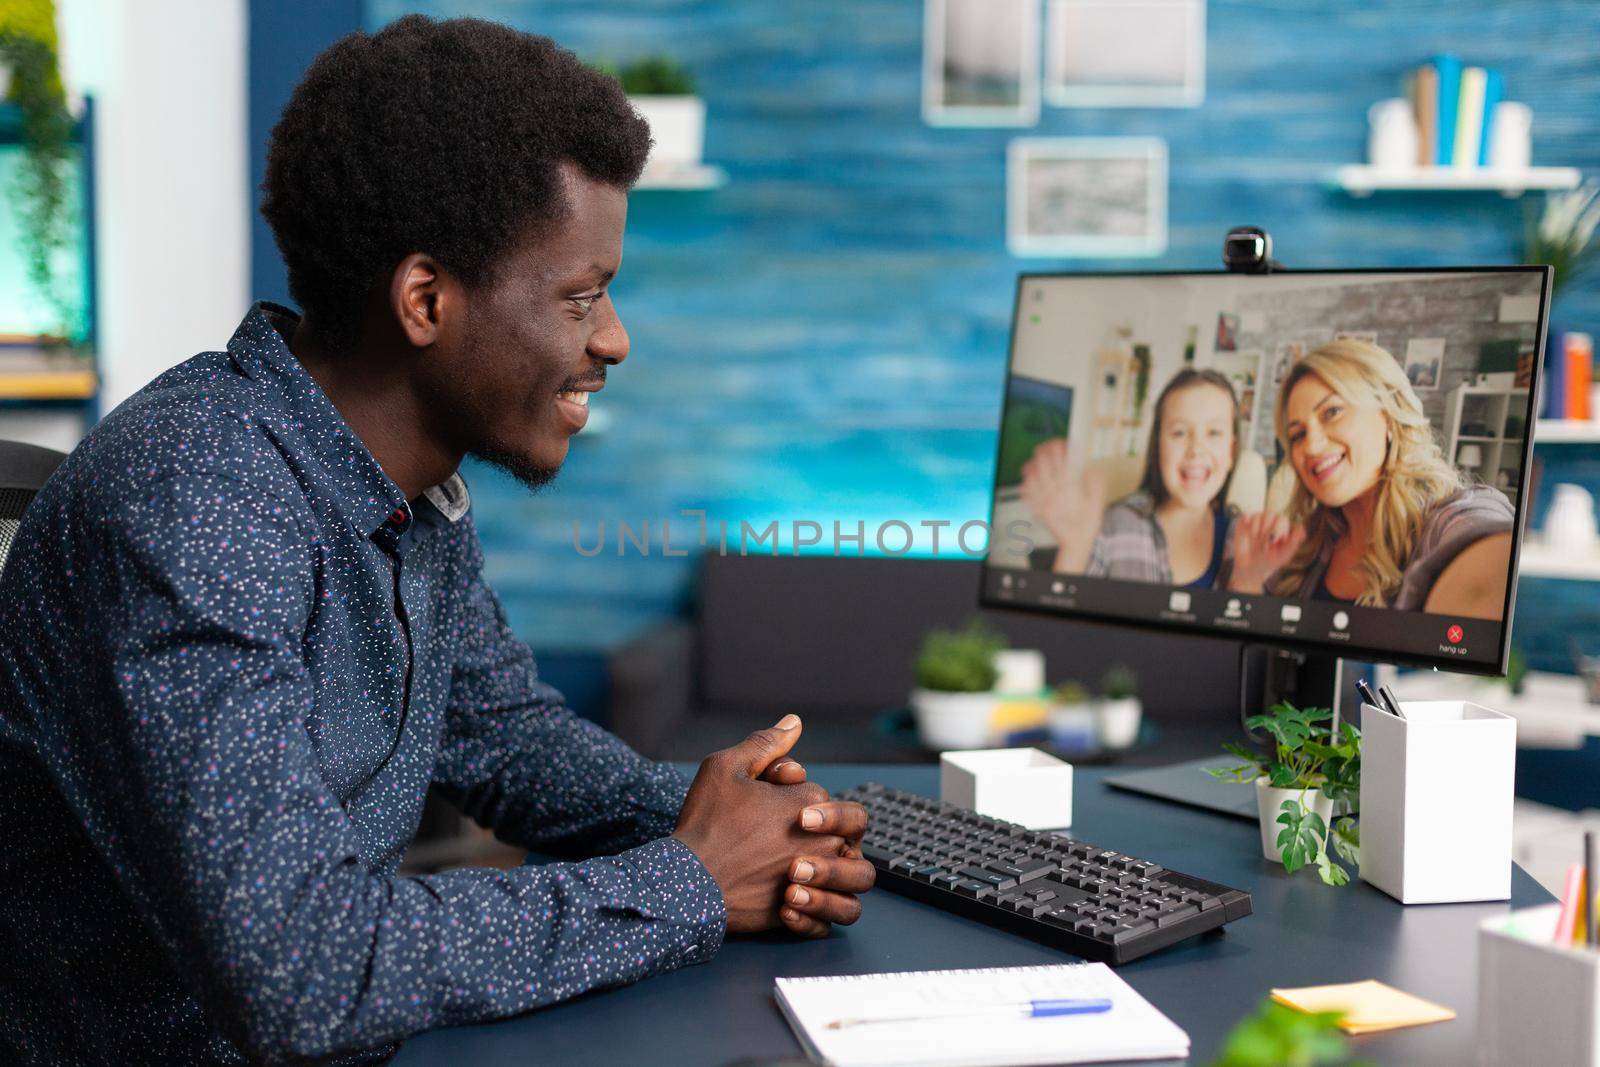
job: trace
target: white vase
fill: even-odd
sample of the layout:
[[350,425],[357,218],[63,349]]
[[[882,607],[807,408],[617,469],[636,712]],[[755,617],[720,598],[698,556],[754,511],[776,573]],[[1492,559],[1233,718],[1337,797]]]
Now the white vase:
[[1369,108],[1368,163],[1374,167],[1392,171],[1410,170],[1416,167],[1418,156],[1418,130],[1410,100],[1395,98],[1380,101]]
[[706,114],[706,106],[701,98],[691,95],[657,95],[653,96],[631,96],[628,100],[649,125],[653,142],[644,172],[646,176],[660,176],[693,169],[702,163]]
[[1063,703],[1051,702],[1047,711],[1047,730],[1051,745],[1058,749],[1073,752],[1085,752],[1095,749],[1097,742],[1097,725],[1094,712],[1090,704],[1082,702],[1074,703]]
[[7,97],[12,79],[13,69],[11,65],[4,62],[0,62],[0,102],[3,102]]
[[1282,853],[1276,841],[1284,826],[1278,822],[1284,801],[1293,800],[1301,803],[1323,818],[1324,824],[1332,824],[1333,800],[1314,788],[1304,790],[1272,788],[1269,784],[1269,778],[1262,776],[1255,781],[1261,841],[1264,858],[1274,862],[1282,863]]
[[997,699],[993,692],[946,692],[917,688],[911,692],[910,702],[923,743],[931,749],[946,750],[983,748],[991,744],[994,715]]
[[1563,553],[1584,556],[1592,552],[1598,536],[1593,496],[1581,486],[1563,483],[1555,486],[1553,500],[1546,515],[1544,526],[1545,539],[1550,548]]
[[1142,704],[1136,696],[1111,700],[1102,700],[1095,703],[1096,731],[1100,745],[1104,748],[1116,750],[1130,747],[1138,737],[1142,716]]

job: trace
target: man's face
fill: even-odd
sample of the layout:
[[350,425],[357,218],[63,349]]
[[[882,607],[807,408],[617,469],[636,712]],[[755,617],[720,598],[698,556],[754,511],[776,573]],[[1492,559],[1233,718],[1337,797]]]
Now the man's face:
[[439,358],[429,361],[426,401],[438,415],[433,431],[460,450],[497,464],[535,488],[553,478],[566,458],[570,440],[587,422],[589,397],[604,385],[607,368],[626,359],[630,344],[607,289],[620,267],[627,206],[625,191],[589,179],[572,166],[562,166],[567,213],[519,241],[497,266],[492,279],[465,292],[464,316],[441,336]]

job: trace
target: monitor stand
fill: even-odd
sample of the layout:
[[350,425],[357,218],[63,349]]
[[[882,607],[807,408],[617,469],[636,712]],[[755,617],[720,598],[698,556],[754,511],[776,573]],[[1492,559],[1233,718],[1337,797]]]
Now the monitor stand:
[[[1339,657],[1294,652],[1268,647],[1247,645],[1241,648],[1239,707],[1240,726],[1249,743],[1265,751],[1266,738],[1243,727],[1244,719],[1284,699],[1301,706],[1332,707],[1335,729],[1340,720],[1346,685],[1353,685],[1355,674],[1345,670],[1345,661]],[[1105,783],[1116,788],[1255,822],[1258,817],[1255,789],[1217,779],[1205,772],[1211,768],[1237,765],[1237,761],[1219,749],[1216,755],[1165,766],[1134,771],[1107,778]]]

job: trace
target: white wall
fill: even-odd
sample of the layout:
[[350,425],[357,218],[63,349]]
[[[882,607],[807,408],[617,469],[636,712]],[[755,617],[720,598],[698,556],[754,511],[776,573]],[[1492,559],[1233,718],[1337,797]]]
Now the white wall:
[[[56,0],[68,92],[93,94],[96,102],[96,196],[100,363],[103,375],[103,410],[108,411],[159,373],[201,350],[222,348],[249,304],[249,192],[248,186],[246,0]],[[0,424],[0,435],[68,449],[79,431],[72,419],[8,416]]]

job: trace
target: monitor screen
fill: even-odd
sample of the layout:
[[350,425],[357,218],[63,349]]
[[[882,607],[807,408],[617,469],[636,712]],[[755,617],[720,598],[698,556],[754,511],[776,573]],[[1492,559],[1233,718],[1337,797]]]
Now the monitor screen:
[[1307,648],[1339,655],[1499,674],[1508,648],[1518,545],[1525,520],[1536,380],[1545,328],[1549,272],[1542,267],[1227,274],[1024,275],[1019,279],[982,590],[983,603]]

